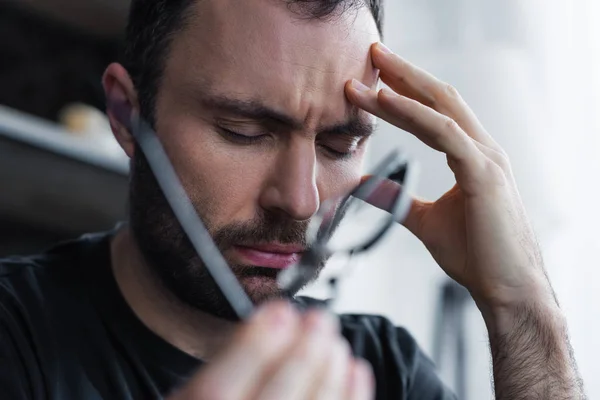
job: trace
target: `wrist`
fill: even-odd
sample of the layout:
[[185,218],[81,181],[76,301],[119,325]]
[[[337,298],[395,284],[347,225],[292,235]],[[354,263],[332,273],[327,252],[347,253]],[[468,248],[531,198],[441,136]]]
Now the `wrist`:
[[496,298],[492,301],[476,303],[482,314],[485,323],[491,336],[502,335],[510,332],[525,324],[536,322],[551,327],[559,328],[565,325],[564,316],[551,289],[546,287],[530,287],[521,292],[516,293],[512,296],[504,298]]
[[549,331],[557,332],[563,330],[566,326],[565,318],[554,298],[551,299],[547,296],[532,296],[528,299],[520,302],[514,302],[501,306],[497,306],[488,308],[484,307],[479,307],[488,331],[490,338],[507,335],[522,329],[527,329],[532,326],[543,327]]

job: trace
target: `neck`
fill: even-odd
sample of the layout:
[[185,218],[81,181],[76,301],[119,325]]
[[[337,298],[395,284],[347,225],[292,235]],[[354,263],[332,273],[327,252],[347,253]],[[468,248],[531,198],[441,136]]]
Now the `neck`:
[[181,302],[160,283],[145,263],[129,227],[126,227],[117,233],[111,242],[111,255],[113,272],[119,288],[128,304],[137,316],[150,330],[175,347],[197,358],[208,361],[214,354],[229,338],[236,324],[230,321],[222,320],[195,309]]

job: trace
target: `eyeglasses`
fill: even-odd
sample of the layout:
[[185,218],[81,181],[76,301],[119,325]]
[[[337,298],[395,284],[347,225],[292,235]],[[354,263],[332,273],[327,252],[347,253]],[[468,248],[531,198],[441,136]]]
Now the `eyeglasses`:
[[[323,256],[328,257],[336,253],[345,253],[351,255],[368,251],[374,245],[386,234],[394,223],[403,221],[410,207],[411,201],[408,193],[414,182],[414,176],[407,160],[397,152],[393,152],[381,162],[368,179],[340,201],[328,200],[323,203],[309,225],[307,234],[309,247],[304,253],[299,263],[280,273],[278,280],[280,286],[285,292],[292,293],[305,286],[317,273],[319,261]],[[135,114],[127,104],[108,97],[107,107],[122,124],[129,129],[144,155],[167,201],[191,244],[238,318],[243,321],[253,313],[254,306],[214,242],[208,230],[197,213],[154,130],[147,121]],[[353,216],[354,218],[366,209],[373,208],[368,202],[381,195],[381,186],[390,180],[399,184],[379,207],[385,212],[384,217],[370,222],[369,229],[365,229],[350,242],[340,243],[336,239],[339,226]]]
[[[346,196],[333,200],[326,200],[321,206],[309,225],[307,234],[308,238],[308,248],[298,263],[281,272],[278,277],[278,282],[281,289],[288,293],[295,293],[316,277],[319,267],[319,260],[327,259],[335,255],[350,257],[369,251],[385,236],[396,223],[404,221],[410,209],[412,202],[410,194],[416,183],[416,166],[398,151],[393,151],[376,166],[370,176]],[[329,279],[333,295],[337,294],[337,285],[348,268],[343,268],[339,274]],[[331,303],[335,296],[328,299]],[[372,204],[377,204],[377,211]]]

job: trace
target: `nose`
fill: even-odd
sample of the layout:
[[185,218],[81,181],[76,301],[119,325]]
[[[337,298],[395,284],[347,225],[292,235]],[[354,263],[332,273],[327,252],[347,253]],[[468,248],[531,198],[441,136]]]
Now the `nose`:
[[319,194],[316,180],[317,166],[315,147],[311,145],[301,149],[290,149],[280,154],[263,190],[260,197],[260,205],[263,209],[287,214],[292,220],[303,221],[308,220],[315,214],[319,207]]

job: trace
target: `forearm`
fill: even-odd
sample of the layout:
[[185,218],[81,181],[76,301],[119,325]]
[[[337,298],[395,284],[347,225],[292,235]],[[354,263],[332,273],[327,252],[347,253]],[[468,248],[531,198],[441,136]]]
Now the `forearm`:
[[567,324],[558,306],[553,302],[546,301],[516,306],[512,308],[494,312],[493,317],[484,315],[488,329],[492,354],[496,399],[500,400],[509,399],[513,400],[528,399],[552,399],[556,400],[569,399],[582,400],[586,398],[568,337]]

